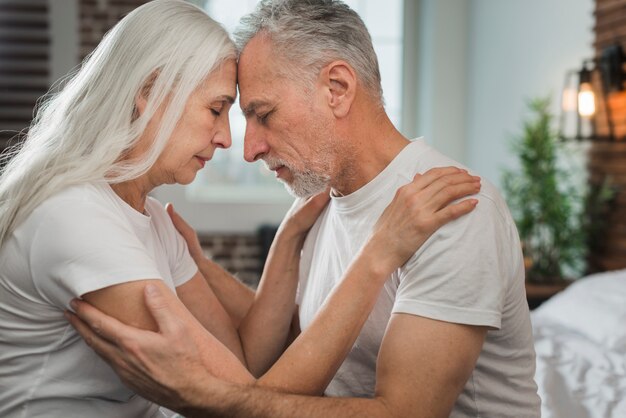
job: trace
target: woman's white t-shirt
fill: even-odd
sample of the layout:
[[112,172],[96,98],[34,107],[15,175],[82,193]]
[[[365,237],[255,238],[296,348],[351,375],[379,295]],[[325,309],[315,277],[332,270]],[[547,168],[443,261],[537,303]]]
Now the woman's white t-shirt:
[[151,197],[147,199],[144,214],[138,212],[117,196],[105,181],[71,187],[51,197],[38,206],[26,220],[19,225],[0,249],[0,417],[88,417],[141,417],[160,416],[159,407],[136,395],[122,384],[111,368],[88,347],[63,316],[72,299],[112,285],[144,279],[161,279],[173,290],[193,277],[198,269],[189,254],[185,241],[175,229],[162,205]]

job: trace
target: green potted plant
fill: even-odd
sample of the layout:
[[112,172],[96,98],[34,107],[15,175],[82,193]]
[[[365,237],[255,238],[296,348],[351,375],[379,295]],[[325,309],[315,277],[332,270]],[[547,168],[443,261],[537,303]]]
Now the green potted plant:
[[519,170],[505,170],[503,177],[503,189],[519,231],[527,267],[527,280],[534,283],[551,284],[563,281],[564,276],[577,275],[582,273],[585,264],[587,227],[584,221],[586,191],[581,189],[573,179],[575,173],[568,172],[560,166],[557,157],[562,146],[557,134],[552,127],[553,117],[549,110],[550,102],[549,98],[540,98],[528,102],[532,117],[524,121],[522,134],[515,138],[512,145],[519,161]]

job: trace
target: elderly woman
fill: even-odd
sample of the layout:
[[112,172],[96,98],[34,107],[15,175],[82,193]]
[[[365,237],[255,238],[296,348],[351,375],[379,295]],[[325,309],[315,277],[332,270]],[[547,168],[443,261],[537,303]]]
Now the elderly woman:
[[[244,314],[225,309],[229,301],[219,301],[189,254],[186,242],[174,227],[165,209],[147,194],[160,184],[189,184],[217,149],[231,146],[228,113],[236,95],[236,51],[225,30],[199,9],[183,1],[157,0],[136,9],[111,30],[66,86],[42,106],[21,149],[17,151],[0,176],[0,416],[141,417],[160,415],[160,407],[132,393],[80,337],[63,316],[73,298],[81,298],[123,322],[151,330],[158,328],[144,304],[143,291],[148,283],[177,296],[182,304],[210,333],[205,357],[215,374],[235,382],[250,383],[263,374],[259,384],[291,388],[298,392],[320,393],[352,345],[389,271],[401,265],[439,226],[472,210],[473,204],[448,205],[452,200],[477,191],[477,181],[458,169],[447,169],[421,176],[400,193],[381,218],[371,238],[347,272],[318,321],[311,325],[281,357],[287,338],[295,292],[299,254],[305,234],[325,204],[324,195],[305,200],[288,214],[279,230],[253,305]],[[464,186],[453,193],[437,193],[442,187],[428,187],[445,176]],[[421,192],[420,203],[409,205],[406,197]],[[301,387],[302,376],[306,376],[306,390]],[[378,269],[369,268],[375,257]]]

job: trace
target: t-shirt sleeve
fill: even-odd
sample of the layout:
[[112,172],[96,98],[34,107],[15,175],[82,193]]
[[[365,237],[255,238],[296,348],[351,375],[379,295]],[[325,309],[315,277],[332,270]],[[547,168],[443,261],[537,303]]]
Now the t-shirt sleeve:
[[44,299],[61,308],[67,308],[70,300],[83,294],[117,284],[139,280],[161,278],[156,265],[143,244],[135,234],[130,225],[119,213],[104,205],[94,202],[76,201],[55,206],[48,209],[41,219],[33,237],[30,251],[29,262],[34,283]]
[[500,329],[505,291],[511,279],[511,270],[516,263],[510,257],[511,252],[502,250],[518,244],[513,242],[508,223],[499,212],[494,202],[484,196],[479,199],[478,207],[469,214],[441,227],[400,270],[399,284],[395,303],[393,309],[393,313],[407,313],[444,321],[472,325],[480,325]]
[[162,204],[153,198],[148,198],[147,204],[158,232],[160,241],[168,257],[168,262],[174,286],[177,287],[185,283],[193,277],[199,269],[190,255],[187,244],[183,237],[176,229]]

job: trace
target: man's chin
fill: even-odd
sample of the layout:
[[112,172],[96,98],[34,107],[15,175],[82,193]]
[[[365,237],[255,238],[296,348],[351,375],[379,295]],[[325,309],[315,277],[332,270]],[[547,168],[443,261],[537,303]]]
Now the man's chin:
[[309,187],[302,187],[304,186],[293,182],[288,182],[282,179],[280,180],[284,185],[289,194],[296,198],[307,198],[322,192],[322,191],[326,190],[327,186],[326,184],[320,185],[306,185]]

